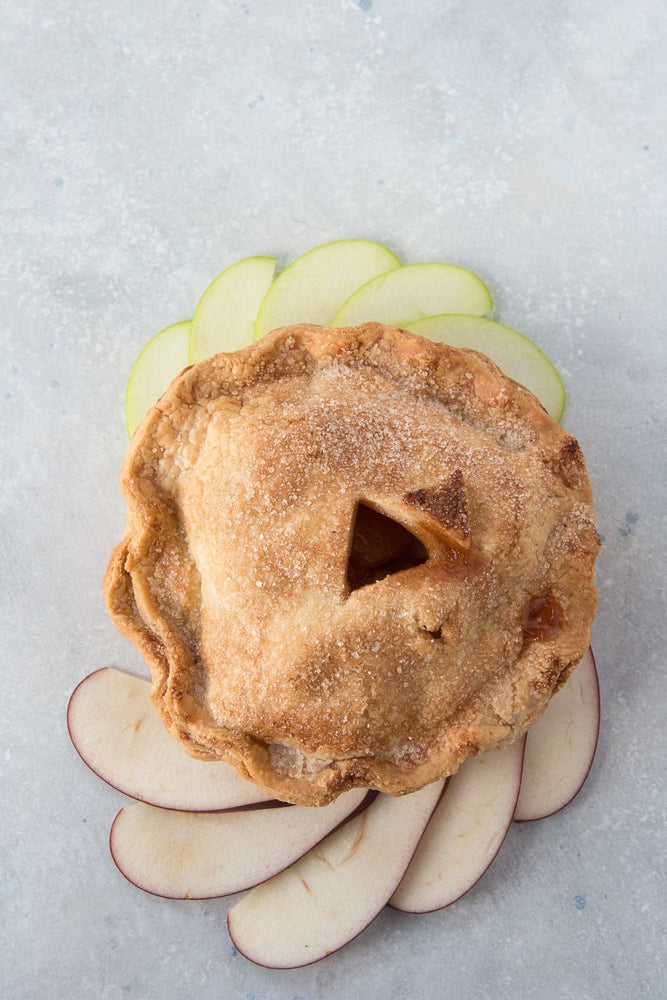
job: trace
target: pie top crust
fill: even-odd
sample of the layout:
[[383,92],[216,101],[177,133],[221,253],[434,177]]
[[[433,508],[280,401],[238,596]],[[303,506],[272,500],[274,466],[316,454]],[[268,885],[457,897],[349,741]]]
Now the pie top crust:
[[400,329],[369,323],[345,330],[302,325],[277,330],[246,349],[213,357],[183,372],[137,429],[123,466],[122,485],[128,508],[125,536],[112,555],[105,579],[105,598],[114,623],[142,652],[153,674],[152,697],[168,728],[195,758],[227,760],[276,799],[322,805],[356,784],[400,795],[455,771],[467,756],[510,743],[532,724],[587,650],[596,604],[592,570],[599,546],[585,464],[577,441],[550,418],[532,394],[508,378],[484,355],[431,342]]

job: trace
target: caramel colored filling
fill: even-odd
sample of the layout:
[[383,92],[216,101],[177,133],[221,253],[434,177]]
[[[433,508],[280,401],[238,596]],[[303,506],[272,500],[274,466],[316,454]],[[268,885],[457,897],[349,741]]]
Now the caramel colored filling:
[[348,583],[352,591],[368,585],[395,573],[425,563],[428,558],[428,552],[422,543],[402,525],[376,510],[360,503],[357,508],[348,564]]
[[539,641],[545,641],[554,637],[562,629],[565,620],[561,606],[552,594],[532,599],[526,606],[524,614],[523,630],[526,638]]

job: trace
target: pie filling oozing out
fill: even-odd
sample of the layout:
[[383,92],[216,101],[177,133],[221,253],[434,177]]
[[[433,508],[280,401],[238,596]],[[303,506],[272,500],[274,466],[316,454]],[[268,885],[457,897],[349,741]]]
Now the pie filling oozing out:
[[235,354],[219,354],[183,372],[138,427],[123,465],[122,484],[128,508],[125,536],[113,553],[104,582],[108,607],[115,625],[138,646],[151,668],[153,699],[169,730],[195,758],[227,760],[277,799],[322,805],[353,785],[366,785],[393,794],[407,793],[455,770],[467,756],[514,741],[534,721],[586,651],[596,604],[592,570],[599,546],[585,465],[577,441],[549,417],[532,394],[508,378],[484,355],[435,343],[391,327],[370,323],[345,330],[306,326],[282,328]]

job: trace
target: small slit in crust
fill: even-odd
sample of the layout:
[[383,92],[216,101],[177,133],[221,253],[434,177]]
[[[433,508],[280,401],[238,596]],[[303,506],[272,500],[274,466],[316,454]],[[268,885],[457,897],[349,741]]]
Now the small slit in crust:
[[347,577],[349,588],[353,591],[383,579],[390,575],[421,565],[428,560],[429,554],[423,543],[402,524],[363,502],[359,502],[356,508],[348,558]]

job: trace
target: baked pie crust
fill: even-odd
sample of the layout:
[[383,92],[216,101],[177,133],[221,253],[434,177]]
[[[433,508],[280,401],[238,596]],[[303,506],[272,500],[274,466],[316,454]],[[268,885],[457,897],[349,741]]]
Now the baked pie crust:
[[125,536],[112,555],[105,579],[105,596],[113,622],[142,652],[153,674],[152,697],[168,728],[194,757],[226,760],[277,799],[304,804],[324,804],[355,784],[401,795],[456,770],[465,757],[508,744],[533,723],[587,649],[596,602],[592,568],[599,548],[589,482],[578,442],[547,415],[535,397],[479,353],[438,344],[396,328],[369,323],[352,329],[328,329],[305,325],[279,329],[234,354],[219,354],[181,373],[136,431],[123,466],[122,485],[128,508]]

